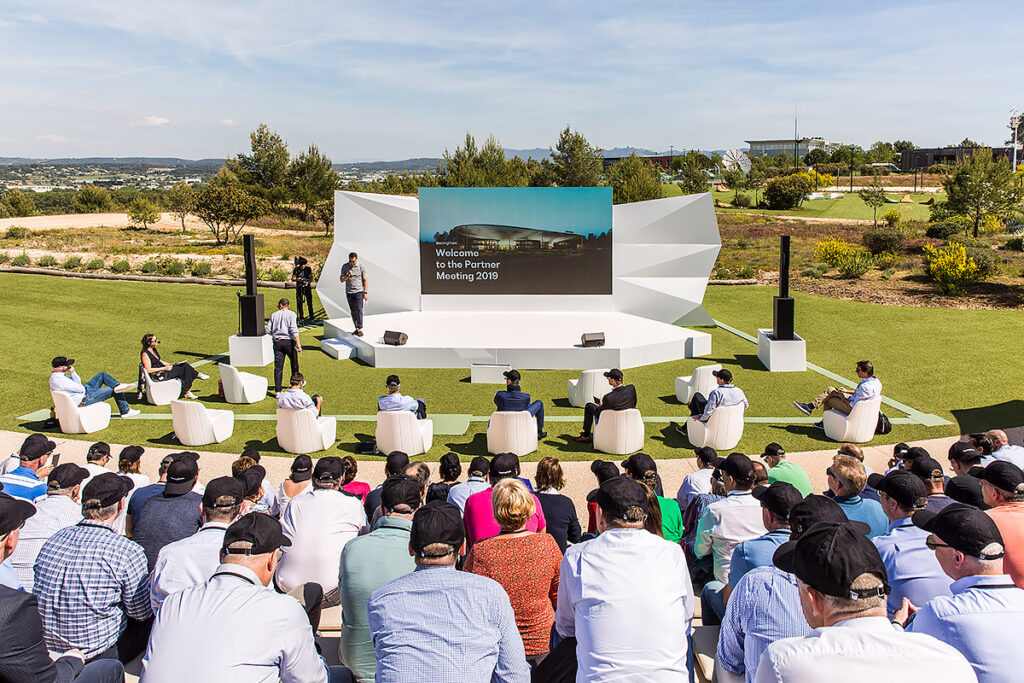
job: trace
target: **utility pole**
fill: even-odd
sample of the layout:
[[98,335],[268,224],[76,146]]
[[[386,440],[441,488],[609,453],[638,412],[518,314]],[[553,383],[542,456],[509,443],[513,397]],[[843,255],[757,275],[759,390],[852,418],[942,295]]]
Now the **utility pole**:
[[1016,108],[1012,108],[1010,122],[1013,132],[1013,140],[1012,167],[1012,171],[1016,173],[1017,165],[1018,130],[1020,126],[1021,118],[1020,111]]

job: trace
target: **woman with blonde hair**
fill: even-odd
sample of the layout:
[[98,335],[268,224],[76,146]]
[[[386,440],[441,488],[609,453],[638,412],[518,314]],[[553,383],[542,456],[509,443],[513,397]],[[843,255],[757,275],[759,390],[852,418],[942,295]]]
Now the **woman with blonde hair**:
[[565,487],[564,475],[558,459],[553,457],[545,457],[538,464],[536,478],[537,497],[540,501],[546,522],[546,532],[553,536],[560,549],[564,553],[568,542],[577,543],[581,540],[582,532],[573,500],[557,492]]
[[501,530],[498,536],[476,542],[467,556],[464,567],[465,571],[488,577],[502,585],[510,599],[528,660],[535,667],[547,654],[557,598],[560,566],[562,555],[553,537],[546,533],[537,533],[526,530],[527,523],[536,511],[534,497],[520,480],[507,477],[495,484],[492,497],[493,514]]

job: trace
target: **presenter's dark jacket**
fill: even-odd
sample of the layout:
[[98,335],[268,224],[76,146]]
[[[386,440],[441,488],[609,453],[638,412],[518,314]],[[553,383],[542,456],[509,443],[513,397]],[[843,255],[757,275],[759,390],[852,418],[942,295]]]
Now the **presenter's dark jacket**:
[[601,405],[602,410],[606,410],[617,411],[635,408],[637,404],[637,395],[634,385],[621,385],[614,388],[605,395],[602,400]]
[[531,398],[529,394],[521,391],[517,385],[509,385],[505,390],[499,391],[494,395],[494,403],[499,411],[523,411],[527,410],[531,402]]
[[0,682],[64,683],[72,681],[85,665],[75,657],[61,657],[55,662],[50,659],[44,640],[43,628],[36,597],[30,593],[0,586],[0,641]]

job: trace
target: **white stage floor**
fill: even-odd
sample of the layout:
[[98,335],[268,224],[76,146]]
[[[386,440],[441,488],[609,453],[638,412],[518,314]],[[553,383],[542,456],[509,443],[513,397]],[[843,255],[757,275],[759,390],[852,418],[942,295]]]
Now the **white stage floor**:
[[[324,344],[336,339],[353,348],[358,358],[373,366],[400,368],[468,368],[473,364],[506,363],[518,369],[580,369],[606,367],[630,368],[710,354],[712,337],[706,333],[618,312],[488,312],[416,311],[365,316],[362,338],[353,336],[351,318],[332,319],[324,322]],[[580,340],[582,333],[604,332],[606,346],[595,348],[582,348]],[[401,346],[384,345],[382,340],[385,330],[405,332],[408,336],[408,344]]]

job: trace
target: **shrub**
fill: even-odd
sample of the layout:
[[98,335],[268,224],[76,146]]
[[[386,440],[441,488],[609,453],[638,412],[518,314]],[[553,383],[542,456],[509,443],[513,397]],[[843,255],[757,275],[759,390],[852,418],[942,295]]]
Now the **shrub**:
[[891,268],[885,268],[882,272],[880,278],[884,281],[890,281],[895,274],[895,270]]
[[770,209],[779,210],[788,210],[798,207],[806,195],[812,191],[812,186],[805,176],[797,175],[773,178],[767,181],[764,195]]
[[736,207],[743,208],[749,208],[752,203],[752,199],[748,195],[742,194],[736,194],[733,198],[732,204]]
[[140,272],[144,274],[153,274],[157,272],[159,268],[157,261],[153,259],[150,259],[143,263],[140,268]]
[[961,234],[955,234],[946,239],[946,244],[955,243],[959,244],[967,248],[978,248],[987,249],[988,245],[985,241],[971,237],[972,236]]
[[979,276],[981,280],[986,280],[998,274],[1000,265],[1000,259],[989,247],[976,247],[966,246],[967,257],[973,259],[979,270]]
[[86,263],[86,269],[91,271],[100,270],[104,268],[105,264],[104,260],[100,258],[94,258]]
[[10,259],[9,255],[5,252],[0,252],[0,264],[4,264],[5,263]]
[[66,270],[73,270],[82,267],[82,261],[81,257],[76,256],[71,256],[64,260],[63,267]]
[[893,252],[885,252],[874,256],[878,267],[883,270],[894,270],[899,265],[901,256],[899,253]]
[[128,263],[128,259],[122,259],[119,261],[115,261],[110,264],[110,272],[115,273],[121,274],[126,273],[132,269],[132,264]]
[[1002,222],[997,217],[990,215],[986,215],[981,220],[979,224],[979,233],[997,233],[1002,231],[1003,227]]
[[734,274],[737,279],[751,279],[756,277],[757,272],[751,265],[746,265]]
[[275,282],[284,282],[288,280],[288,273],[283,269],[278,267],[271,270],[267,276],[267,280]]
[[821,263],[813,264],[802,272],[801,275],[816,279],[822,278],[828,270],[827,264]]
[[54,256],[49,254],[44,254],[38,261],[38,265],[41,267],[51,268],[57,266],[57,261]]
[[177,277],[184,275],[185,271],[185,264],[182,262],[175,259],[165,259],[161,269],[164,274],[168,276]]
[[902,214],[898,209],[894,208],[887,211],[883,214],[882,218],[890,228],[893,228],[900,224],[902,220]]
[[1012,238],[1006,242],[1005,248],[1012,251],[1024,251],[1024,238],[1020,237]]
[[212,271],[212,265],[207,261],[196,261],[191,267],[190,272],[193,277],[205,277],[210,275]]
[[841,277],[849,279],[859,279],[875,266],[876,262],[872,256],[863,252],[850,251],[842,258],[838,264],[839,273]]
[[746,237],[740,237],[737,241],[736,246],[737,248],[744,249],[748,248],[751,245],[751,241]]
[[893,230],[874,230],[865,232],[862,237],[864,245],[872,254],[880,254],[884,252],[897,252],[903,248],[905,241],[905,237],[903,233]]
[[843,258],[851,252],[851,246],[849,243],[833,238],[816,243],[814,249],[814,257],[818,260],[828,264],[833,267],[838,265]]
[[23,253],[14,257],[11,261],[11,266],[23,267],[30,266],[32,263],[31,258],[27,254],[23,252]]
[[22,239],[27,237],[30,235],[30,231],[26,228],[15,226],[7,228],[5,235],[5,239]]
[[731,273],[728,268],[722,267],[718,267],[714,272],[714,279],[723,280],[727,280],[732,278]]
[[926,237],[945,240],[956,234],[964,233],[966,230],[964,225],[957,221],[953,220],[946,220],[929,225],[925,232]]
[[924,246],[928,274],[944,293],[955,295],[962,294],[969,285],[982,280],[980,268],[967,253],[967,249],[961,244],[951,243],[938,249],[929,245]]

